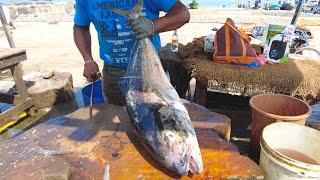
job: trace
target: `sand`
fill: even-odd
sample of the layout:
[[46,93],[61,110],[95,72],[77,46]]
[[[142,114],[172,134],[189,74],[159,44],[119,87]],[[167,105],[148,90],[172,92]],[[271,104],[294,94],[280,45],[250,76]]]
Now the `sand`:
[[[17,47],[27,49],[28,60],[23,63],[23,67],[24,73],[45,69],[52,69],[62,71],[67,71],[73,74],[74,86],[75,88],[82,87],[87,83],[85,78],[82,76],[83,68],[83,60],[74,43],[72,30],[73,24],[71,20],[62,22],[55,24],[50,24],[47,22],[36,22],[36,19],[29,19],[28,22],[21,22],[18,17],[14,23],[16,27],[13,31],[13,36]],[[271,21],[273,19],[277,19],[276,23],[285,23],[289,21],[292,12],[266,11],[257,11],[233,10],[201,9],[203,10],[191,11],[191,21],[178,30],[179,39],[180,43],[186,44],[187,42],[191,42],[193,38],[207,35],[212,32],[212,27],[220,27],[227,17],[233,18],[237,25],[245,28],[270,22],[270,18],[272,15]],[[311,46],[320,49],[320,34],[316,32],[320,24],[320,19],[318,16],[314,17],[309,15],[305,15],[299,19],[299,23],[304,22],[311,22],[308,27],[315,36],[311,41]],[[94,58],[102,68],[102,61],[99,57],[99,50],[96,31],[93,26],[91,28],[93,45],[92,49]],[[162,44],[163,46],[171,41],[172,32],[161,33]],[[6,40],[2,32],[0,32],[0,48],[8,47]]]

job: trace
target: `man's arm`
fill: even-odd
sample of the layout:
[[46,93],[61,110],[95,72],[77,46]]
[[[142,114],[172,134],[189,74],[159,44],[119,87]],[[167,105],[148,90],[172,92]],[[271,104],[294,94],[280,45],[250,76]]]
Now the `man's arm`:
[[133,31],[133,32],[138,39],[142,39],[150,36],[155,33],[159,33],[163,32],[177,29],[184,25],[185,23],[189,22],[190,16],[188,9],[179,0],[171,7],[166,15],[158,19],[153,22],[145,17],[141,16],[136,19],[132,20],[128,23],[131,27]]
[[89,27],[74,25],[73,29],[74,41],[83,58],[85,61],[92,60],[93,60],[91,50],[91,36]]
[[177,29],[184,25],[184,24],[189,22],[190,18],[190,14],[187,8],[184,4],[179,1],[177,1],[174,6],[170,9],[166,15],[154,21],[154,25],[155,27],[154,31],[155,33],[159,33],[173,30]]
[[89,26],[82,26],[74,25],[73,29],[74,41],[83,58],[85,62],[83,76],[87,78],[90,82],[95,80],[101,77],[101,76],[98,65],[97,64],[93,59],[91,49],[91,36]]

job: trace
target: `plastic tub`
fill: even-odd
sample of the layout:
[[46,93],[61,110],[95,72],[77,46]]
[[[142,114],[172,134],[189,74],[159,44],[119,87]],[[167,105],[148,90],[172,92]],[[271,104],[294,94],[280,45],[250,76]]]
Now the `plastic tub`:
[[304,126],[292,123],[285,123],[274,123],[265,127],[262,134],[261,143],[260,166],[264,173],[264,178],[267,180],[281,180],[310,179],[320,179],[320,144],[319,146],[320,138],[320,131]]
[[253,156],[257,157],[260,153],[260,146],[259,144],[261,136],[262,131],[264,127],[272,123],[279,122],[290,122],[298,124],[303,125],[305,124],[306,120],[311,114],[311,110],[310,106],[301,100],[290,96],[278,94],[264,94],[255,96],[250,99],[250,105],[252,109],[252,132],[250,144],[250,149]]
[[[88,106],[90,105],[91,91],[93,89],[92,98],[92,103],[93,105],[98,104],[104,104],[105,102],[105,101],[102,90],[102,82],[101,80],[97,80],[91,84],[91,83],[83,88],[81,92],[82,92],[82,95],[84,106]],[[92,87],[93,85],[93,88]]]

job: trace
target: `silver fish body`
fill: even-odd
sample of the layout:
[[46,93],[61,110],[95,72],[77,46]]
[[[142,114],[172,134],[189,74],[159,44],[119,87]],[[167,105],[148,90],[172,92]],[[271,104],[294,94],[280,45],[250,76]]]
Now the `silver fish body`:
[[[201,154],[195,131],[193,127],[187,110],[181,101],[178,94],[167,78],[160,61],[158,54],[149,38],[146,38],[141,40],[137,40],[132,50],[131,56],[126,75],[119,83],[122,91],[126,98],[127,108],[130,118],[138,136],[142,139],[142,143],[145,147],[157,161],[167,168],[181,175],[187,175],[189,171],[199,174],[203,171],[203,166]],[[129,17],[138,17],[135,15],[128,16],[129,12],[123,13],[116,9],[116,12],[120,14],[125,14]],[[137,6],[141,7],[141,0],[138,4],[134,9],[139,9]]]

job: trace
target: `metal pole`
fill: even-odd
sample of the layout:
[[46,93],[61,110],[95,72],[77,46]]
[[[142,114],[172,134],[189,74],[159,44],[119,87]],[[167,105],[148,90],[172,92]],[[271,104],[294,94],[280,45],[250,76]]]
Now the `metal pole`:
[[301,10],[303,2],[303,0],[299,0],[298,4],[295,11],[293,18],[291,22],[291,25],[295,25],[297,21],[298,16]]
[[11,48],[15,48],[16,47],[14,43],[12,35],[8,25],[8,23],[4,14],[2,5],[0,5],[0,19],[6,35],[8,42]]

